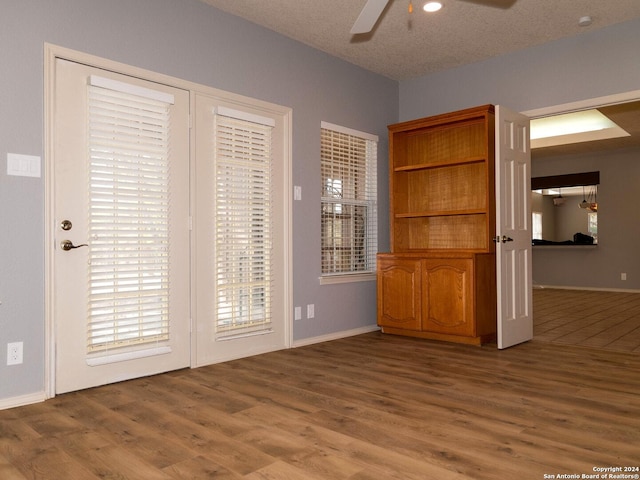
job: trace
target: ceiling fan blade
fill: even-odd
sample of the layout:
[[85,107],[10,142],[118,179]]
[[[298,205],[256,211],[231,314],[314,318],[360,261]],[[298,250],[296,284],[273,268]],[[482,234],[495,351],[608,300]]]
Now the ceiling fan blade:
[[494,7],[492,8],[508,9],[512,7],[516,2],[518,0],[461,0],[465,2],[477,4],[483,6]]
[[368,0],[350,31],[351,34],[361,34],[370,32],[372,30],[379,18],[389,1],[390,0]]

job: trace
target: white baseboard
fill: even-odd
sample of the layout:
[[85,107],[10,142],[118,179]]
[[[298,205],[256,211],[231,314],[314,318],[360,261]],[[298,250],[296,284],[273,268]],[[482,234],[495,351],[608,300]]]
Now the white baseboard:
[[534,285],[533,288],[536,289],[549,289],[572,290],[595,291],[617,292],[628,293],[640,293],[640,289],[630,289],[608,288],[591,287],[569,286],[543,285]]
[[368,333],[375,331],[379,331],[381,329],[376,325],[372,325],[370,326],[362,327],[355,329],[314,337],[312,337],[294,341],[292,347],[295,348],[314,344],[348,337]]
[[0,399],[0,410],[8,409],[42,402],[46,400],[46,396],[44,390],[39,392],[33,393],[15,397],[4,399]]

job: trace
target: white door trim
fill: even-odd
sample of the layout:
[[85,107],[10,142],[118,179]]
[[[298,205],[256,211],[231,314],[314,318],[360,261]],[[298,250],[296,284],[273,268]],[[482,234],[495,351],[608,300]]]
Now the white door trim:
[[[46,43],[44,47],[44,134],[45,218],[45,331],[44,348],[45,370],[44,387],[46,399],[55,397],[55,347],[56,343],[54,319],[53,264],[54,234],[55,230],[53,210],[53,167],[54,149],[53,136],[55,65],[58,58],[159,83],[190,91],[192,95],[197,92],[220,98],[239,107],[248,106],[281,116],[283,125],[282,133],[283,151],[283,182],[287,192],[292,191],[292,109],[206,86],[66,48]],[[285,308],[284,315],[286,348],[290,348],[293,343],[292,318],[292,209],[291,196],[286,194],[282,212],[285,217],[283,237],[285,239],[283,272],[285,271],[283,301]],[[192,144],[189,165],[194,166],[194,149]],[[193,304],[194,296],[192,291],[191,300],[191,311],[196,311]],[[191,343],[193,351],[195,336],[192,335]],[[192,211],[194,196],[191,192]],[[192,130],[190,142],[194,142]]]

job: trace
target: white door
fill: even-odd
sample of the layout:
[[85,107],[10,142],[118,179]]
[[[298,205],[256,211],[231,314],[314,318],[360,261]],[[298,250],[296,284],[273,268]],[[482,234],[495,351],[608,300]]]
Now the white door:
[[496,106],[496,203],[497,207],[496,224],[497,294],[498,307],[497,330],[498,348],[503,349],[532,339],[533,335],[531,250],[530,171],[531,158],[529,140],[529,117],[510,111],[502,106]]
[[54,243],[51,248],[53,322],[55,330],[55,392],[60,393],[186,367],[190,361],[189,252],[189,92],[59,59],[56,63],[54,92],[51,218],[55,221]]
[[196,263],[194,267],[196,340],[193,364],[198,366],[287,348],[289,339],[288,258],[288,162],[285,116],[244,104],[236,105],[202,94],[195,94],[195,197],[194,230]]

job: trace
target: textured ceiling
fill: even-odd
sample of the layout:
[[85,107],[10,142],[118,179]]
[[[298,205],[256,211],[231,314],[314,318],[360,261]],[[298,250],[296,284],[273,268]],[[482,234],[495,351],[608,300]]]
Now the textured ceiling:
[[[440,0],[444,6],[438,13],[426,14],[420,9],[426,0],[413,0],[414,13],[408,14],[409,0],[391,0],[371,33],[355,36],[348,33],[367,0],[199,0],[207,4],[260,25],[349,62],[396,80],[403,80],[459,66],[565,37],[573,36],[640,17],[640,0]],[[625,138],[537,149],[533,152],[536,159],[599,150],[640,146],[640,102],[608,107],[599,109],[632,135]],[[593,23],[586,27],[578,26],[579,18],[589,15]]]
[[[408,14],[409,0],[391,0],[371,33],[353,36],[348,32],[367,0],[199,0],[219,9],[243,18],[369,70],[393,79],[402,80],[451,68],[561,38],[579,34],[640,17],[640,0],[439,0],[445,5],[439,12],[431,14],[424,13],[421,8],[425,0],[413,0],[414,13]],[[594,21],[587,27],[579,27],[579,17],[590,15]]]

